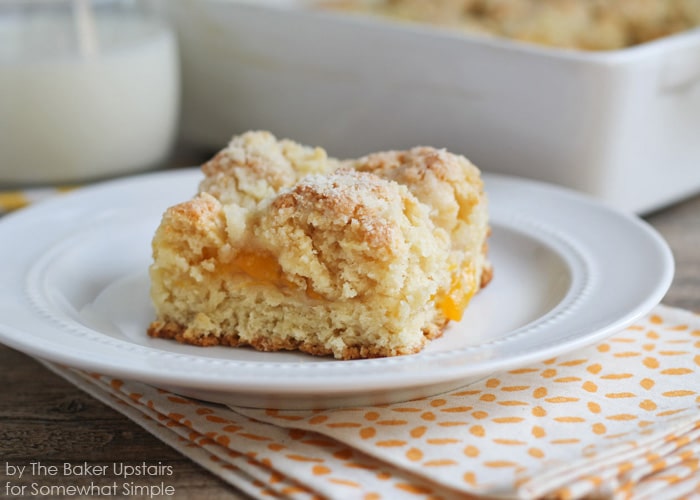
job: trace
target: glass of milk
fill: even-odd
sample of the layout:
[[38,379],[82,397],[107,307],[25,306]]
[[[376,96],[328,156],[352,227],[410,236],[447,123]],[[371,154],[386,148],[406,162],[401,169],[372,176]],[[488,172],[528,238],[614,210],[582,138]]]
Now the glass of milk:
[[179,103],[179,69],[175,36],[172,31],[137,1],[75,0],[1,0],[0,5],[0,185],[40,184],[78,182],[115,176],[158,167],[169,157],[177,131]]

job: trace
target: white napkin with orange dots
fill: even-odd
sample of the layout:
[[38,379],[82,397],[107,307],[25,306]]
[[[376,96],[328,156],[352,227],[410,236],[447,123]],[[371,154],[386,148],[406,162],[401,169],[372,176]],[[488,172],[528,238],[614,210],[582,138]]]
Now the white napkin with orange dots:
[[654,499],[700,495],[700,315],[660,305],[643,319],[602,343],[530,366],[496,374],[458,390],[415,401],[376,406],[307,411],[287,411],[225,407],[189,399],[136,382],[126,381],[49,364],[50,368],[152,432],[168,444],[254,498],[273,495],[289,499],[334,498],[344,499],[461,498],[470,495],[509,498],[575,498],[588,497]]

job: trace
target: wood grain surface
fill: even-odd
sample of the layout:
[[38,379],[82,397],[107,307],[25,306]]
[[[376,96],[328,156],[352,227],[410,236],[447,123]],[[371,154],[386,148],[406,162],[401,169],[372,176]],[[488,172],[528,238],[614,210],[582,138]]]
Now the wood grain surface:
[[[64,463],[79,464],[110,464],[114,462],[133,464],[160,462],[171,466],[174,473],[167,483],[174,485],[176,498],[214,499],[244,497],[233,488],[164,444],[125,417],[93,399],[49,371],[27,356],[0,345],[0,489],[0,498],[9,497],[6,485],[28,485],[33,479],[9,477],[6,465],[19,465],[39,461],[43,464],[62,467]],[[645,217],[669,242],[676,260],[676,277],[663,303],[700,312],[700,195]],[[159,484],[162,478],[139,479],[139,484]],[[110,484],[115,477],[99,478],[98,484]],[[63,484],[60,476],[51,479],[51,484]],[[70,484],[82,484],[73,477]],[[90,479],[86,478],[84,484],[89,484]]]

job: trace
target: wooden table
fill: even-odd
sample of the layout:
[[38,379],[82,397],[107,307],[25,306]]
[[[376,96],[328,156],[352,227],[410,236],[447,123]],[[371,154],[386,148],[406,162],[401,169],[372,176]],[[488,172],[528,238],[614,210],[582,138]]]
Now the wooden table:
[[[0,345],[0,498],[7,496],[6,485],[9,481],[16,486],[32,482],[7,476],[6,464],[18,465],[40,460],[43,465],[84,464],[109,464],[116,462],[135,464],[160,462],[172,466],[175,475],[167,480],[175,489],[177,498],[234,498],[242,495],[219,479],[162,443],[125,417],[93,399],[49,371],[27,356]],[[668,241],[675,255],[677,267],[675,279],[663,303],[700,312],[700,195],[651,215],[646,218]],[[150,480],[142,479],[139,484],[160,484],[161,477]],[[51,484],[61,484],[60,478],[52,478]]]

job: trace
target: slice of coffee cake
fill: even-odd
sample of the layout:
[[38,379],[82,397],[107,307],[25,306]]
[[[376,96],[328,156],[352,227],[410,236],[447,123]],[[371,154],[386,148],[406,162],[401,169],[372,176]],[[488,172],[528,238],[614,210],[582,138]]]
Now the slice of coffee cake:
[[458,320],[472,295],[491,278],[491,268],[485,256],[488,225],[486,202],[478,169],[464,158],[431,148],[418,148],[405,152],[387,152],[343,162],[328,157],[323,150],[308,148],[289,141],[278,141],[267,132],[250,132],[233,139],[229,146],[203,167],[205,176],[197,196],[166,211],[153,239],[152,296],[158,318],[148,327],[150,335],[198,345],[251,346],[262,351],[294,350],[349,359],[408,354],[420,351],[429,340],[440,335],[449,320]]

